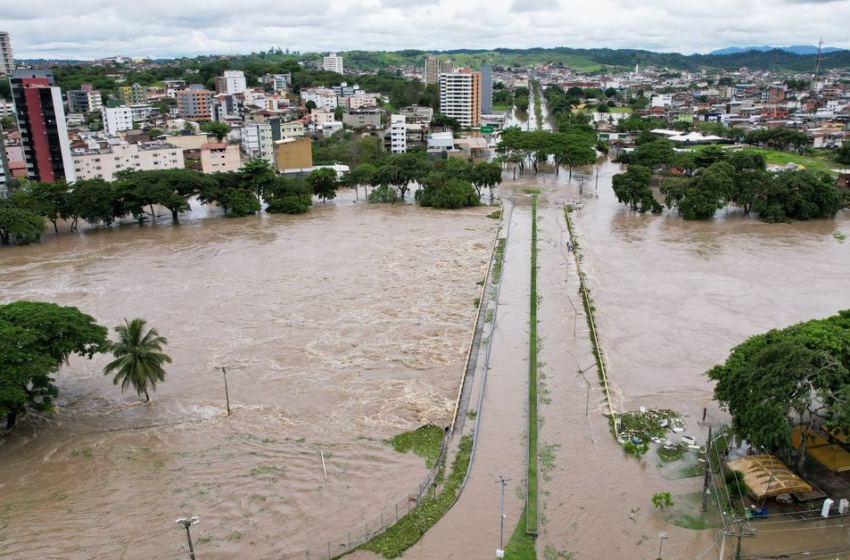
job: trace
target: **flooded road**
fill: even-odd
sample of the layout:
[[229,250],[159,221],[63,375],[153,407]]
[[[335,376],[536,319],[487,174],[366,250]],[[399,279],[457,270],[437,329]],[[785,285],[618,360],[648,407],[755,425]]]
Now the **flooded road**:
[[[75,359],[58,376],[61,395],[54,416],[23,418],[18,428],[0,442],[0,556],[84,558],[125,556],[131,558],[171,557],[186,550],[185,534],[174,526],[174,519],[188,514],[202,517],[193,534],[204,557],[260,556],[315,544],[348,530],[406,494],[426,472],[421,458],[394,452],[382,439],[429,422],[449,423],[480,289],[476,284],[485,274],[495,224],[486,208],[444,212],[405,206],[353,204],[348,192],[336,203],[318,204],[306,216],[259,216],[242,219],[201,219],[211,210],[199,208],[180,225],[130,226],[48,237],[39,245],[0,250],[0,303],[24,298],[76,306],[111,328],[124,318],[143,317],[170,340],[166,350],[175,360],[149,406],[114,386],[101,373],[106,356],[90,361]],[[226,418],[222,376],[217,367],[226,365],[233,416]],[[327,480],[323,473],[320,450],[327,461]]]

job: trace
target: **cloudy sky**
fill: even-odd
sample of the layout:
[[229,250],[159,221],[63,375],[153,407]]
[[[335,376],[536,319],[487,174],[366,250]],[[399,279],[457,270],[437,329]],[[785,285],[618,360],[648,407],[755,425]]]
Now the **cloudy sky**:
[[709,51],[728,46],[815,44],[822,36],[825,45],[850,48],[850,0],[714,0],[698,2],[683,0],[655,0],[649,3],[632,0],[329,0],[252,0],[245,2],[230,0],[1,0],[0,4],[0,30],[9,31],[16,58],[72,58],[89,59],[115,55],[154,57],[171,57],[218,53],[244,53],[276,46],[300,51],[421,49],[426,50],[546,46],[632,48],[689,53]]

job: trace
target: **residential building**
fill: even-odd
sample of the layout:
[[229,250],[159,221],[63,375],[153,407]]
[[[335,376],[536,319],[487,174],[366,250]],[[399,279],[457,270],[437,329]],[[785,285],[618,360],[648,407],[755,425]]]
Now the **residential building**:
[[409,123],[418,123],[429,124],[433,119],[433,115],[434,111],[433,108],[414,105],[401,108],[400,110],[400,114],[404,115]]
[[255,123],[251,122],[245,124],[241,132],[241,139],[242,149],[247,156],[251,159],[263,159],[271,164],[274,163],[274,147],[272,133],[272,126],[268,123]]
[[157,108],[155,111],[154,107],[148,104],[134,104],[129,107],[131,111],[131,117],[134,122],[147,122],[155,112],[159,113]]
[[129,86],[119,86],[119,97],[127,104],[144,104],[148,102],[148,88],[137,83],[135,83]]
[[367,109],[351,109],[343,113],[342,121],[345,126],[356,129],[367,127],[379,128],[381,125],[381,116],[383,112],[379,109],[375,108],[369,108]]
[[274,142],[275,160],[275,168],[280,171],[303,169],[312,167],[312,139],[304,137],[302,138],[292,138],[284,139]]
[[102,116],[104,131],[111,136],[118,136],[119,132],[133,129],[133,112],[131,108],[127,106],[120,106],[116,107],[103,107],[101,112]]
[[241,160],[239,146],[235,144],[215,143],[211,143],[202,145],[200,151],[201,169],[203,173],[208,174],[212,173],[236,171],[241,167]]
[[243,71],[236,70],[225,70],[222,76],[215,78],[215,91],[221,94],[237,94],[245,92],[247,88],[246,79]]
[[109,181],[113,180],[117,172],[128,169],[135,170],[179,169],[185,168],[183,153],[181,149],[176,146],[160,142],[150,142],[134,143],[120,142],[113,139],[95,139],[89,139],[90,148],[86,149],[74,149],[73,164],[77,179],[90,179],[99,178]]
[[439,63],[439,74],[447,73],[451,73],[453,70],[453,63],[449,58]]
[[493,80],[493,67],[489,64],[486,63],[481,65],[480,71],[481,77],[481,110],[482,114],[492,114]]
[[4,198],[8,196],[8,184],[10,176],[5,147],[5,136],[1,128],[0,131],[0,198]]
[[337,56],[336,53],[331,53],[323,58],[323,69],[326,71],[335,72],[343,75],[343,59],[341,56]]
[[60,88],[55,86],[52,72],[45,70],[14,70],[10,82],[28,178],[35,181],[53,182],[63,178],[70,182],[76,180],[71,153],[62,97]]
[[426,85],[430,84],[434,84],[438,83],[439,70],[437,57],[432,56],[428,56],[425,61],[424,82]]
[[212,97],[214,92],[205,89],[201,86],[196,84],[185,90],[175,92],[179,111],[181,117],[187,120],[194,121],[208,121],[212,120]]
[[301,90],[301,98],[304,105],[311,101],[313,101],[318,109],[324,109],[332,111],[338,106],[338,100],[336,92],[328,88],[318,87],[316,88],[305,88]]
[[66,95],[68,101],[69,113],[86,113],[86,114],[98,112],[102,109],[102,98],[100,92],[92,90],[81,89],[68,91]]
[[[305,131],[303,122],[293,121],[294,122],[280,123],[278,129],[279,139],[300,138],[305,136]],[[273,128],[273,136],[275,132]]]
[[377,99],[376,101],[377,94],[363,93],[359,93],[352,96],[339,98],[339,104],[351,109],[358,109],[366,107],[377,107]]
[[393,114],[391,117],[391,122],[389,131],[390,141],[390,152],[394,154],[401,153],[405,153],[407,150],[407,144],[406,140],[407,136],[407,130],[406,119],[404,115]]
[[11,44],[8,32],[0,31],[0,77],[7,77],[11,76],[15,67],[14,59],[11,47]]
[[213,112],[213,118],[218,121],[239,120],[243,120],[244,116],[244,96],[240,95],[234,95],[227,94],[216,96],[213,100],[214,109]]
[[441,113],[448,117],[457,119],[462,126],[468,128],[478,127],[480,123],[481,111],[481,74],[473,71],[467,67],[448,73],[440,74],[440,103]]
[[290,72],[285,74],[264,74],[260,79],[261,83],[265,85],[271,86],[274,91],[284,94],[290,89],[291,83],[291,76]]

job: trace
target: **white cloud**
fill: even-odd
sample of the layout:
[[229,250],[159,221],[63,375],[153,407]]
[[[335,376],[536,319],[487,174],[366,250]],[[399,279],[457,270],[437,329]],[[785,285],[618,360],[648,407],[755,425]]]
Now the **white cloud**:
[[171,57],[216,53],[244,53],[276,46],[302,51],[387,50],[408,49],[441,50],[465,48],[588,47],[629,48],[682,52],[706,52],[731,45],[770,45],[815,44],[822,36],[826,45],[850,48],[845,26],[850,19],[850,0],[751,0],[743,4],[737,0],[718,0],[700,3],[684,3],[679,0],[656,0],[651,6],[623,0],[598,0],[592,3],[569,0],[371,0],[288,2],[260,0],[235,5],[232,0],[85,0],[37,0],[15,1],[1,0],[4,4],[0,24],[10,35],[17,58],[95,58],[113,55]]

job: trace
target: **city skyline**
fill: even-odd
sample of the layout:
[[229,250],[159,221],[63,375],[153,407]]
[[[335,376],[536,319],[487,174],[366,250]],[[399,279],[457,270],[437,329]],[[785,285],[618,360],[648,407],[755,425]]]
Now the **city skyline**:
[[16,59],[94,59],[118,55],[155,58],[171,58],[209,54],[242,54],[277,47],[297,51],[324,52],[358,50],[426,50],[552,47],[567,46],[578,48],[631,48],[662,52],[703,53],[730,46],[816,44],[821,37],[828,46],[850,48],[842,22],[850,21],[850,0],[758,0],[744,5],[728,0],[701,5],[689,5],[663,0],[650,6],[630,5],[623,0],[605,0],[589,5],[576,5],[566,0],[517,0],[450,2],[443,0],[353,0],[344,5],[321,0],[305,5],[286,5],[260,0],[234,16],[233,4],[224,0],[191,1],[175,4],[157,0],[138,5],[125,0],[82,0],[72,5],[54,0],[38,0],[3,8],[4,31],[9,31]]

